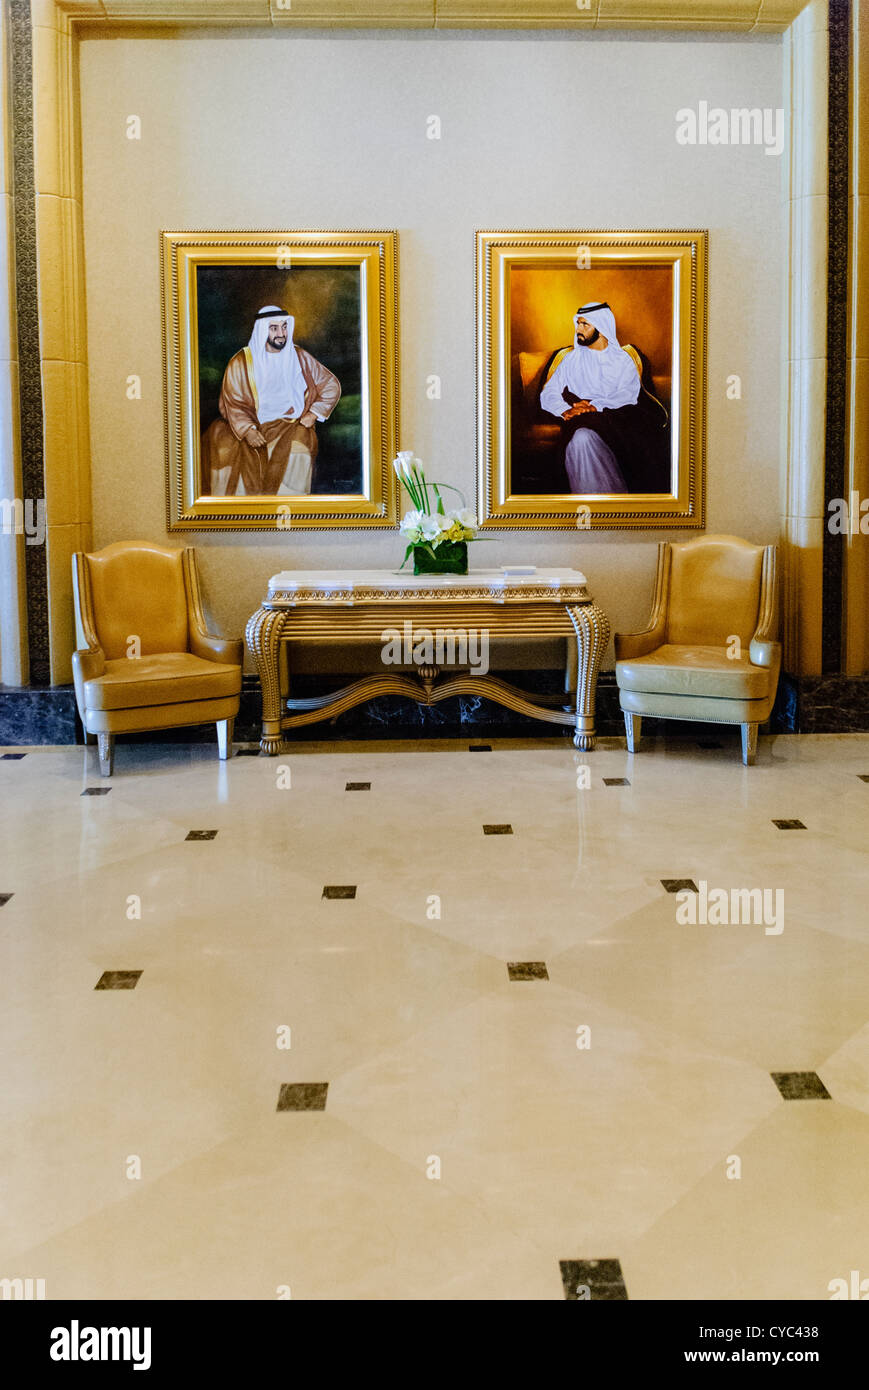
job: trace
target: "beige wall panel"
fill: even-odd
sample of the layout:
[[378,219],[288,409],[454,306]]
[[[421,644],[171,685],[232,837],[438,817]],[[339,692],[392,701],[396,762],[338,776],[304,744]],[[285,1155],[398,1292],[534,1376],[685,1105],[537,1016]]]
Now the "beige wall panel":
[[269,9],[268,0],[102,0],[102,8],[110,19],[153,21],[166,20],[180,23],[207,20],[213,24],[242,23],[253,21],[269,22]]
[[73,150],[74,133],[60,108],[68,86],[68,76],[72,43],[70,36],[51,27],[40,26],[33,29],[34,134],[35,185],[37,192],[68,196],[74,193]]
[[754,26],[741,20],[728,22],[719,20],[701,21],[668,16],[665,20],[653,19],[600,19],[596,28],[602,31],[661,31],[664,27],[674,33],[686,32],[709,33],[728,32],[734,34],[747,34],[754,31]]
[[79,523],[87,516],[89,509],[89,458],[88,416],[86,396],[86,369],[83,364],[57,361],[44,361],[42,365],[43,404],[45,427],[45,458],[46,496],[49,522],[53,525]]
[[806,6],[808,0],[760,0],[757,18],[759,24],[774,24],[783,29],[787,27]]
[[792,596],[796,627],[796,638],[800,655],[800,669],[803,674],[819,673],[822,667],[821,606],[823,575],[823,541],[826,521],[822,518],[791,517],[788,522],[788,534],[792,542],[791,560],[795,592]]
[[826,357],[827,347],[827,272],[828,250],[828,200],[826,196],[797,198],[791,205],[791,254],[790,275],[792,292],[798,299],[801,306],[798,334],[790,349],[795,358]]
[[83,528],[90,527],[92,514],[90,418],[88,376],[87,363],[74,363],[76,399],[77,403],[79,460],[78,473],[78,518]]
[[75,356],[72,347],[75,336],[74,329],[67,319],[67,311],[71,293],[69,254],[66,238],[68,223],[64,207],[66,200],[56,195],[42,194],[37,197],[36,211],[40,313],[40,351],[44,356],[62,360],[70,360]]
[[787,514],[798,517],[820,517],[824,515],[824,482],[826,358],[807,358],[790,362],[790,434],[793,466],[790,471],[790,486],[787,502]]
[[828,72],[828,35],[826,30],[815,30],[808,27],[809,16],[807,12],[799,18],[794,31],[795,41],[799,43],[799,60],[795,62],[793,74],[793,107],[799,127],[799,138],[793,142],[791,196],[795,199],[811,196],[827,197],[828,98],[827,94]]
[[433,28],[435,21],[435,8],[433,0],[291,0],[290,4],[282,4],[280,0],[271,0],[271,18],[274,25],[318,26],[387,27],[391,26]]
[[[23,581],[25,537],[0,531],[0,682],[13,686],[22,684],[26,677],[26,629],[25,592]],[[18,413],[18,364],[14,361],[0,361],[0,498],[12,499],[21,495],[19,418]]]
[[[706,227],[710,228],[708,528],[769,542],[777,537],[782,338],[781,163],[755,147],[685,148],[675,141],[675,109],[712,91],[772,108],[782,104],[780,43],[736,40],[625,41],[608,35],[345,35],[341,40],[280,30],[271,38],[84,41],[82,50],[85,230],[95,543],[139,536],[182,545],[166,533],[158,231],[175,227],[396,227],[400,233],[401,447],[415,449],[435,477],[475,495],[474,230],[479,227]],[[237,633],[258,605],[270,574],[287,567],[397,566],[404,551],[397,533],[193,534],[218,628]],[[503,534],[472,551],[472,565],[498,565],[510,561],[582,567],[617,629],[642,625],[648,614],[659,532],[556,533]],[[128,153],[105,115],[110,110],[139,111],[150,135],[137,151],[141,179],[131,182]],[[275,123],[293,132],[292,178],[274,177]],[[129,371],[143,375],[143,401],[126,402],[122,382]],[[740,403],[725,399],[726,376],[736,371],[748,387]],[[432,112],[442,116],[442,140],[426,140],[426,119]],[[305,73],[305,83],[279,86],[289,62]],[[442,400],[426,398],[426,377],[442,376]],[[118,304],[136,330],[118,343]],[[560,113],[558,121],[523,120],[521,110]],[[281,94],[269,105],[259,98],[273,77]],[[576,71],[585,71],[583,93],[577,97]]]
[[63,20],[63,15],[54,0],[30,0],[31,18],[33,26],[40,26],[57,27],[58,23]]
[[[846,603],[846,640],[847,670],[849,674],[859,674],[869,669],[869,624],[866,617],[869,612],[869,536],[861,533],[847,536],[846,567],[847,598]],[[848,390],[850,405],[849,434],[851,443],[849,476],[847,486],[848,497],[856,491],[861,502],[869,498],[869,358],[857,358],[849,361]],[[861,523],[867,514],[860,514]]]
[[757,16],[757,0],[600,0],[598,23],[603,26],[616,19],[621,23],[637,20],[646,23],[665,23],[676,21],[683,25],[721,24],[727,26],[738,25],[746,29],[753,25]]
[[[48,17],[49,10],[53,7],[57,17],[55,21],[59,27],[71,17],[99,18],[104,16],[106,12],[103,0],[58,0],[52,5],[52,0],[30,0],[34,10],[34,23],[41,22],[52,22]],[[45,21],[35,18],[37,13],[46,15]]]
[[40,350],[44,358],[72,361],[85,361],[86,346],[82,265],[81,208],[76,200],[41,193],[37,198],[37,238],[39,263],[40,329]]
[[[798,12],[795,21],[806,26],[809,31],[827,33],[829,24],[829,0],[809,0],[808,4],[802,0],[796,7]],[[852,3],[862,4],[865,0],[852,0]],[[765,0],[765,3],[775,3],[777,0]],[[787,0],[782,0],[783,4]]]
[[522,28],[551,27],[566,29],[576,26],[593,27],[596,22],[600,0],[590,0],[587,5],[578,5],[575,0],[437,0],[437,24],[440,28],[489,26]]
[[49,600],[49,628],[51,680],[54,685],[71,681],[71,656],[75,648],[75,631],[73,611],[71,570],[73,553],[82,547],[82,532],[78,524],[52,526],[47,527],[47,553]]
[[105,11],[102,0],[30,0],[32,23],[34,27],[53,27],[64,33],[69,33],[71,25],[82,19],[90,21],[100,21],[106,18]]
[[[15,304],[15,279],[11,153],[12,135],[9,101],[7,31],[8,15],[5,5],[0,13],[0,71],[4,75],[0,87],[0,276],[0,499],[21,498],[20,445],[18,402],[18,372]],[[26,678],[26,626],[24,578],[24,537],[0,530],[0,683],[19,686]]]

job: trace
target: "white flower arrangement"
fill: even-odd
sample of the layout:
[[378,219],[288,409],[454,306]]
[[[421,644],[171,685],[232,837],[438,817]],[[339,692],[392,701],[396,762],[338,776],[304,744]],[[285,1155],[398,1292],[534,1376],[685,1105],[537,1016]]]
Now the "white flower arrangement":
[[[415,546],[422,545],[435,559],[437,548],[445,542],[460,543],[477,539],[478,520],[475,514],[466,506],[463,494],[451,485],[427,481],[421,460],[410,451],[401,451],[394,460],[392,466],[414,505],[414,509],[407,512],[398,527],[408,543],[403,565]],[[447,510],[439,493],[441,488],[458,493],[462,506]],[[430,488],[434,495],[435,509],[431,511]]]

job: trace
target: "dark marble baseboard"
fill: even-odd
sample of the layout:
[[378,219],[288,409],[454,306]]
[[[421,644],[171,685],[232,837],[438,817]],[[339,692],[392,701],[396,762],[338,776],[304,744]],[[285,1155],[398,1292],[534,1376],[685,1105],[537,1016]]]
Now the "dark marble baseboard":
[[[473,696],[455,697],[433,706],[424,706],[400,696],[380,696],[348,711],[334,722],[327,720],[296,728],[290,736],[293,742],[326,741],[424,739],[491,736],[509,737],[572,736],[572,728],[544,723],[515,713],[492,702]],[[259,682],[255,677],[245,677],[234,737],[237,742],[258,742],[261,729],[261,700]],[[359,674],[298,675],[293,678],[293,694],[301,699],[341,688],[359,678]],[[503,678],[527,690],[540,693],[554,693],[562,688],[563,674],[558,671],[525,671],[497,673]],[[137,739],[188,742],[214,742],[214,727],[205,725],[186,729],[169,730],[156,735],[128,735]]]
[[769,723],[769,730],[774,733],[794,733],[801,732],[799,725],[799,678],[782,673],[772,714]]
[[[337,719],[300,727],[291,734],[294,741],[475,737],[572,737],[572,729],[518,714],[479,696],[459,696],[429,707],[399,696],[381,696],[353,709]],[[769,728],[774,733],[837,733],[869,731],[869,677],[821,676],[800,678],[783,675]],[[72,687],[16,688],[0,686],[0,746],[67,744],[84,742]],[[602,737],[625,735],[613,670],[600,676],[597,700],[597,731]],[[257,742],[260,734],[261,700],[258,679],[246,676],[234,735],[238,742]],[[646,733],[696,739],[721,737],[723,726],[650,719],[643,724]],[[533,693],[556,693],[562,689],[562,673],[556,670],[498,672],[507,681]],[[215,742],[214,725],[205,725],[121,737],[121,741]],[[292,686],[297,697],[309,696],[350,683],[356,677],[349,675],[297,675]]]
[[796,721],[800,733],[848,733],[869,731],[869,676],[824,675],[800,678],[797,683],[796,700],[797,704]]
[[0,685],[0,746],[29,746],[71,744],[81,741],[81,728],[77,715],[73,687],[39,687],[13,688]]

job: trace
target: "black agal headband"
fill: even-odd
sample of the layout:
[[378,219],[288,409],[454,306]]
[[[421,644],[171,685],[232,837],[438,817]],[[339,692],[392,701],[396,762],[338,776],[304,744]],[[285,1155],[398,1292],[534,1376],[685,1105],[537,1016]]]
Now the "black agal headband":
[[605,302],[583,305],[576,311],[577,315],[582,315],[588,312],[610,308],[609,304]]
[[281,317],[288,318],[289,316],[285,311],[281,309],[275,310],[264,310],[259,312],[255,317],[255,321],[266,318],[277,318]]

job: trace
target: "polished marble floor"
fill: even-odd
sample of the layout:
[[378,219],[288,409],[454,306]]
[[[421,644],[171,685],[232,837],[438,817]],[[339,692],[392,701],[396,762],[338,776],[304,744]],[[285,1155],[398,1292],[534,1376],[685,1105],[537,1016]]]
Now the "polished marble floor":
[[[43,1278],[50,1298],[241,1299],[828,1299],[831,1280],[869,1273],[869,735],[762,739],[756,767],[745,769],[729,730],[719,742],[649,740],[635,757],[614,739],[583,755],[565,740],[305,745],[274,760],[238,753],[223,765],[211,746],[119,744],[111,783],[99,779],[94,749],[0,749],[0,1194],[0,1278]],[[687,903],[720,888],[783,890],[779,925],[679,921]]]

